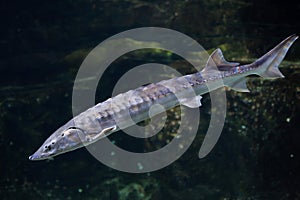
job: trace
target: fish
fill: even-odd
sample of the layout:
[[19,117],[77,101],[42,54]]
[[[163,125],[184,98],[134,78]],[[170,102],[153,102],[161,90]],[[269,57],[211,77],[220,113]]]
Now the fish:
[[[202,95],[224,86],[239,92],[249,92],[246,83],[246,77],[250,75],[257,75],[266,79],[271,79],[284,78],[278,67],[284,58],[290,47],[298,37],[295,34],[288,37],[267,53],[252,63],[243,65],[239,63],[226,61],[220,48],[218,48],[210,55],[202,71],[196,73],[161,81],[144,86],[122,93],[110,98],[103,102],[99,103],[76,116],[55,131],[42,145],[35,153],[29,156],[29,160],[39,160],[50,159],[55,156],[80,148],[93,143],[119,130],[133,125],[149,118],[149,110],[153,105],[160,104],[167,110],[179,105],[183,105],[192,108],[197,108],[201,106],[201,101]],[[155,115],[164,111],[161,109],[155,109],[151,115]],[[218,80],[222,80],[224,85],[212,84]]]

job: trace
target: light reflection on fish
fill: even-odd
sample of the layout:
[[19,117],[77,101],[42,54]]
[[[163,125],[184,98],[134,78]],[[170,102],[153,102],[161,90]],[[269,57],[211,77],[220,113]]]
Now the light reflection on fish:
[[[196,108],[201,106],[201,95],[209,92],[207,85],[212,85],[214,81],[222,79],[225,86],[240,92],[249,92],[246,83],[246,76],[254,74],[269,79],[282,78],[284,77],[278,68],[288,50],[298,36],[292,35],[286,39],[266,54],[251,64],[241,65],[239,63],[227,62],[224,58],[220,49],[216,49],[210,56],[204,69],[200,72],[155,83],[145,86],[120,94],[94,106],[78,115],[61,127],[51,135],[35,153],[28,158],[31,160],[39,160],[48,159],[52,157],[84,146],[93,143],[106,136],[123,128],[133,125],[128,120],[129,115],[135,122],[143,121],[149,117],[149,108],[156,104],[163,105],[167,110],[180,104],[192,108]],[[222,86],[217,85],[208,87],[210,90],[214,90]],[[191,87],[196,96],[189,97]],[[164,110],[156,110],[152,115],[162,112]]]

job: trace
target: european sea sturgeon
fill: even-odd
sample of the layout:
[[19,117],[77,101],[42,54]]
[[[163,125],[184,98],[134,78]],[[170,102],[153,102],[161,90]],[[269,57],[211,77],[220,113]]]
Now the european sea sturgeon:
[[[174,78],[145,86],[120,94],[94,106],[75,117],[68,122],[53,133],[34,154],[29,157],[30,160],[38,160],[47,159],[60,154],[74,150],[95,142],[104,137],[123,128],[133,125],[128,120],[128,115],[136,122],[142,121],[149,118],[149,110],[153,105],[158,104],[162,105],[166,110],[181,104],[193,108],[201,106],[201,95],[209,92],[207,85],[213,83],[217,80],[223,79],[224,86],[240,92],[249,92],[246,83],[246,76],[254,74],[262,77],[271,79],[284,77],[278,68],[288,50],[298,36],[292,35],[284,40],[278,45],[263,56],[251,64],[243,65],[233,62],[227,62],[224,58],[220,49],[216,49],[210,56],[205,67],[201,72]],[[217,85],[209,87],[210,90],[214,90],[222,86]],[[157,110],[152,114],[158,114],[164,110]],[[190,93],[196,94],[196,96],[190,95]]]

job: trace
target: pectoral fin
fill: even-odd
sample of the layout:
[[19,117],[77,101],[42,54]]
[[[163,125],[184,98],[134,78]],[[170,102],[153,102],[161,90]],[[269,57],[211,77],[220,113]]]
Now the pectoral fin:
[[182,99],[181,104],[186,106],[190,108],[196,108],[201,106],[202,105],[201,102],[202,96],[197,96],[190,98],[186,98]]
[[88,136],[87,140],[90,142],[94,142],[102,138],[107,136],[111,133],[117,129],[117,126],[111,126],[113,127],[109,127],[104,129],[99,133],[91,136]]

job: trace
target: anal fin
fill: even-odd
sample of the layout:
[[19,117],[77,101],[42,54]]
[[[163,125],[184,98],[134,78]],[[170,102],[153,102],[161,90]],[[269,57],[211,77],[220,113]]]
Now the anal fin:
[[248,88],[247,89],[246,80],[243,76],[243,78],[241,78],[235,81],[230,84],[226,85],[228,87],[233,90],[240,92],[250,92]]

